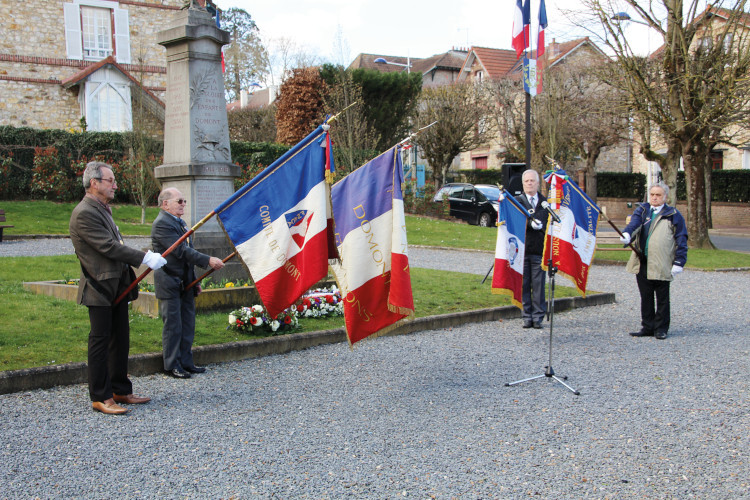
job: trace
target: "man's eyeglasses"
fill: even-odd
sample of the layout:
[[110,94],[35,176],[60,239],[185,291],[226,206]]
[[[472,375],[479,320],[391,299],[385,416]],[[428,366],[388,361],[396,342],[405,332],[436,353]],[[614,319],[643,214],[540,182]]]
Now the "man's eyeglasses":
[[106,181],[110,183],[111,184],[115,184],[116,182],[114,178],[105,179],[103,178],[96,178],[97,180],[101,182],[102,181]]
[[174,201],[179,204],[186,204],[188,200],[180,198],[175,200]]

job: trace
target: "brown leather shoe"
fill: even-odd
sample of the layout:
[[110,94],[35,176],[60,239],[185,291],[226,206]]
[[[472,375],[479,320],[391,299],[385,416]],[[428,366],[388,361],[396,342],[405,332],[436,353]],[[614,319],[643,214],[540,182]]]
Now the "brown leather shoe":
[[148,403],[151,399],[148,397],[140,397],[135,395],[131,393],[132,394],[126,395],[120,395],[114,394],[113,398],[116,403],[131,404],[141,404]]
[[92,403],[93,410],[101,412],[107,414],[112,414],[116,415],[128,413],[128,409],[122,407],[115,403],[113,399],[108,400],[103,402],[96,401]]

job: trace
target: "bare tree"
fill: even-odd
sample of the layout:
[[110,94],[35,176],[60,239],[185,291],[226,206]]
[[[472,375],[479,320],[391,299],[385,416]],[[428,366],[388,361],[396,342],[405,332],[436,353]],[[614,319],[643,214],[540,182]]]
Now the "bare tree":
[[363,99],[361,86],[353,81],[352,73],[340,66],[336,67],[332,85],[327,85],[324,92],[324,107],[326,114],[333,115],[339,114],[337,118],[331,125],[331,134],[334,145],[334,151],[337,171],[344,175],[354,170],[373,157],[377,147],[378,138],[367,121],[364,111],[365,104]]
[[486,143],[491,124],[488,118],[486,93],[481,85],[470,83],[463,83],[423,89],[414,116],[414,124],[418,129],[437,121],[433,126],[418,134],[415,141],[421,149],[422,156],[427,159],[433,170],[433,181],[436,189],[445,182],[445,178],[453,160],[456,156]]
[[[624,0],[616,6],[607,0],[583,0],[583,5],[596,15],[606,34],[604,42],[615,54],[622,77],[611,80],[628,96],[628,104],[643,121],[648,121],[658,128],[666,145],[678,146],[685,171],[688,196],[687,222],[690,247],[713,248],[708,233],[708,205],[706,179],[712,135],[737,123],[744,111],[748,93],[747,73],[750,68],[750,53],[748,49],[745,7],[748,0],[710,1],[705,10],[699,11],[701,0],[660,0],[647,3],[641,0]],[[630,7],[638,17],[662,37],[664,45],[650,57],[654,64],[644,64],[643,59],[635,56],[618,22],[611,20],[616,9],[621,10],[622,2]]]
[[236,141],[263,142],[274,142],[276,138],[275,106],[271,105],[260,108],[246,108],[227,112],[230,139]]

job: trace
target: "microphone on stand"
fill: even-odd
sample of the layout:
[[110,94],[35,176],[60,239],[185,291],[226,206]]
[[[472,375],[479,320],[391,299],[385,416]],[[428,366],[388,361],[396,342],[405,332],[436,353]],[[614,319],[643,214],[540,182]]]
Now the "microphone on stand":
[[553,210],[550,205],[547,201],[542,201],[541,204],[544,209],[550,214],[555,222],[560,223],[561,223],[561,219],[559,217]]

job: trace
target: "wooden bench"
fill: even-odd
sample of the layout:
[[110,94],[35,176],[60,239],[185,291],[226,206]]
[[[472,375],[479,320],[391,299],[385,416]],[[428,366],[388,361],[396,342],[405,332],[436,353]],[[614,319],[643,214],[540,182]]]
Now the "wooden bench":
[[13,225],[9,225],[3,224],[2,223],[6,222],[6,219],[4,210],[0,209],[0,242],[2,242],[3,232],[4,228],[11,228],[15,227]]

